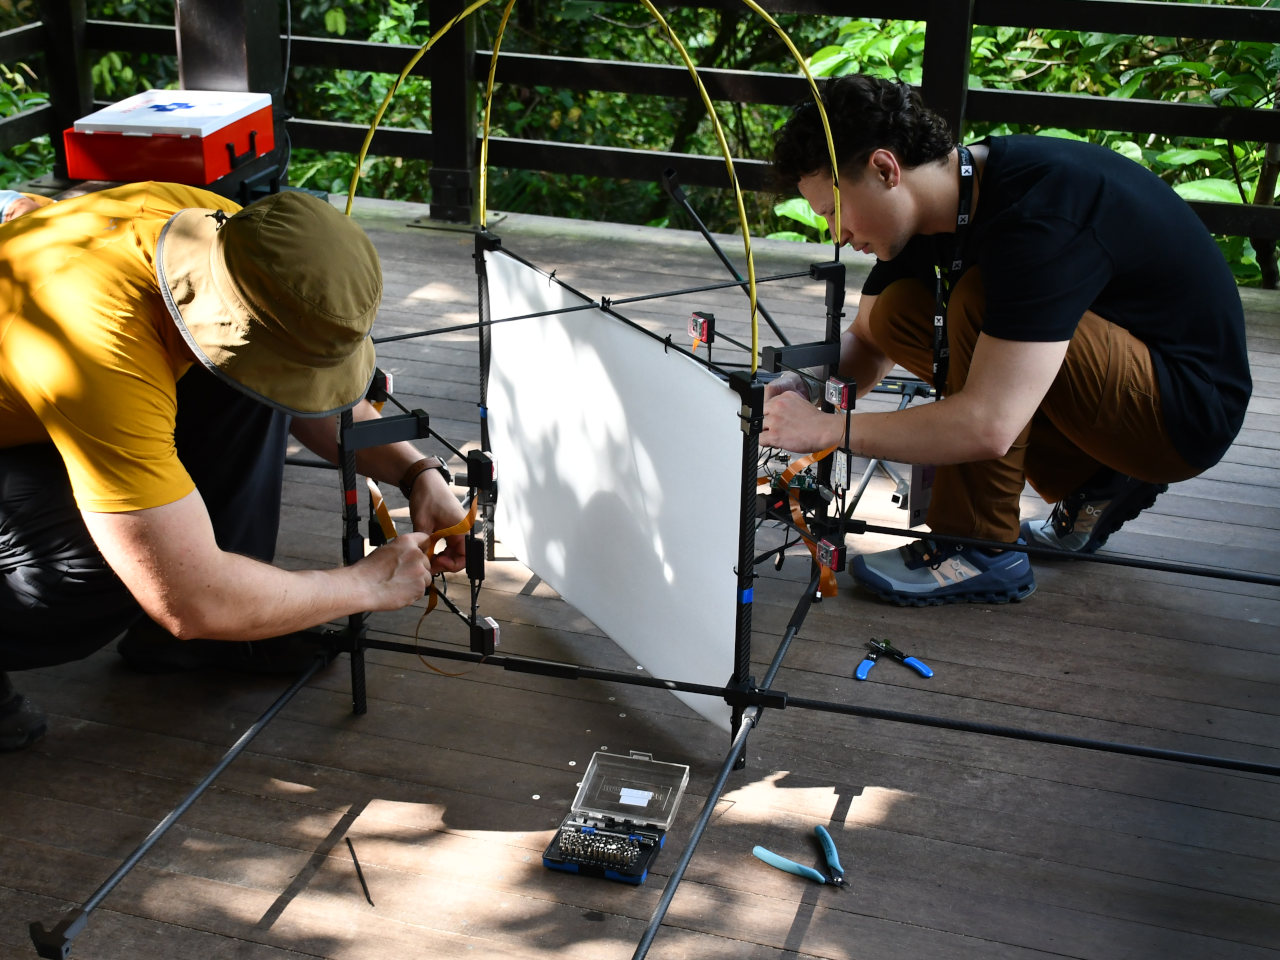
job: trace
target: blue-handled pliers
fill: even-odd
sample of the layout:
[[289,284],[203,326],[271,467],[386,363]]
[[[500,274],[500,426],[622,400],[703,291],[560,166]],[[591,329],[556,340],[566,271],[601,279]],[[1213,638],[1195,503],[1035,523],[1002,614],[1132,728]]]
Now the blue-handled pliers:
[[814,830],[830,870],[829,876],[816,869],[782,857],[758,845],[753,848],[753,855],[764,862],[783,871],[812,880],[818,883],[833,885],[843,889],[848,885],[833,841],[825,826],[816,825]]
[[915,657],[908,655],[894,647],[889,640],[878,640],[872,639],[867,642],[868,652],[854,673],[857,680],[866,680],[881,653],[913,669],[923,677],[928,678],[933,676],[933,671],[926,664]]

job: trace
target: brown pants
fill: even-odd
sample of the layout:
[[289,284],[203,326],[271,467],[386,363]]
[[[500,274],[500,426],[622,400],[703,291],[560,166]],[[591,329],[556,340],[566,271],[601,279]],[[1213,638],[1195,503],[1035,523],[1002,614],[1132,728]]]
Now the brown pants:
[[[1063,364],[1040,407],[1003,458],[938,467],[927,521],[934,532],[1012,542],[1019,537],[1019,500],[1026,481],[1048,502],[1058,502],[1081,487],[1104,466],[1147,482],[1168,484],[1197,474],[1174,450],[1163,421],[1158,385],[1147,346],[1125,330],[1091,312],[1085,312],[1073,336]],[[931,383],[934,291],[917,280],[901,280],[889,286],[878,297],[869,318],[874,343],[890,357],[917,377]],[[951,356],[945,393],[954,394],[963,389],[985,311],[985,292],[980,268],[972,268],[963,276],[951,296],[947,315]]]

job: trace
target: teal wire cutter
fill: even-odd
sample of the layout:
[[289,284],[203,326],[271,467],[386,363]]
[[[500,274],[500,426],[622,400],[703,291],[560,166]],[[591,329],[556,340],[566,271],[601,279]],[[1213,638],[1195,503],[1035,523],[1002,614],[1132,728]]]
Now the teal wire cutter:
[[868,652],[855,671],[855,677],[859,680],[866,680],[871,670],[874,666],[879,656],[884,655],[912,669],[923,677],[928,678],[933,676],[933,671],[926,664],[915,657],[908,655],[894,647],[889,640],[878,640],[872,639],[867,642]]
[[815,826],[814,830],[830,870],[828,875],[816,869],[780,856],[758,845],[754,847],[752,852],[755,857],[776,868],[821,884],[833,885],[843,889],[848,886],[833,840],[825,827],[819,824]]

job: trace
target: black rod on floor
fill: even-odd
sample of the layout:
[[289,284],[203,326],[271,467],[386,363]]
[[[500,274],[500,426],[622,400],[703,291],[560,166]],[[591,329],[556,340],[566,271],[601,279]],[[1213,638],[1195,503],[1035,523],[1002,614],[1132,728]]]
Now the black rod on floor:
[[29,925],[31,939],[40,957],[64,960],[69,955],[74,938],[84,929],[90,914],[132,869],[149,850],[177,821],[264,728],[267,724],[302,688],[313,675],[329,661],[325,656],[317,655],[316,659],[270,707],[242,734],[204,778],[148,835],[125,859],[111,876],[79,907],[67,912],[61,920],[48,929],[36,920]]
[[885,710],[845,703],[797,697],[762,686],[747,690],[645,676],[563,662],[508,655],[483,656],[464,649],[437,647],[368,638],[363,641],[365,647],[499,666],[508,671],[571,679],[588,679],[727,698],[738,698],[748,706],[804,709],[940,728],[1032,742],[1069,746],[1084,749],[1280,777],[1280,766],[1208,755],[1055,734],[1042,731]]
[[[744,714],[732,742],[682,855],[665,886],[631,960],[643,960],[666,914],[698,844],[705,833],[715,809],[724,791],[729,776],[736,767],[745,747],[750,732],[758,723],[763,711],[762,707],[756,706]],[[819,585],[819,572],[815,565],[813,576],[803,597],[797,605],[760,688],[767,690],[775,679],[792,641],[803,623]]]
[[1270,586],[1280,586],[1280,575],[1233,569],[1155,560],[1121,554],[1079,553],[1064,550],[960,536],[929,533],[909,529],[876,525],[857,520],[846,520],[845,532],[854,534],[875,533],[917,539],[924,537],[942,542],[988,549],[1016,551],[1038,559],[1063,560],[1098,563],[1146,569]]
[[[673,298],[743,286],[746,281],[712,283],[698,286],[619,298],[606,298],[569,307],[562,307],[526,314],[421,330],[400,334],[393,334],[371,338],[374,345],[479,329],[482,324],[489,325],[610,307],[622,304],[630,304],[668,298]],[[776,281],[806,278],[810,276],[808,270],[757,278],[757,284]]]
[[1241,772],[1280,777],[1280,765],[1259,763],[1209,755],[1056,734],[1048,732],[851,705],[788,696],[786,706],[874,719],[1047,744],[1067,746],[1096,751],[1204,766]]

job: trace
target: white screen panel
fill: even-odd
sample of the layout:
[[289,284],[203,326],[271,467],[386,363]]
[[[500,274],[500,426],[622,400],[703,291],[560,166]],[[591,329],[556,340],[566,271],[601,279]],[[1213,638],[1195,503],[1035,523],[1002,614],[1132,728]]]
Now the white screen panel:
[[[495,534],[517,557],[599,627],[653,676],[723,686],[733,671],[742,445],[738,397],[724,382],[698,364],[596,308],[494,324],[488,394],[490,437],[500,479]],[[582,298],[541,272],[499,251],[486,253],[491,318],[495,320],[582,305]],[[731,708],[718,697],[676,693],[696,711],[728,730]]]

